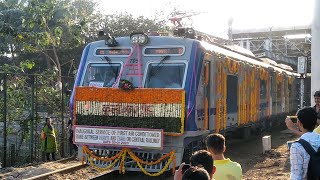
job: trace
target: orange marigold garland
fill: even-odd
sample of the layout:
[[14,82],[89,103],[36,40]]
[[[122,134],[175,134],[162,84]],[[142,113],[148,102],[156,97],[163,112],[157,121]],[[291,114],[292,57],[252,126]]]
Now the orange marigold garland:
[[[172,170],[173,174],[176,166],[176,160],[175,151],[172,151],[167,154],[163,155],[162,157],[155,161],[147,162],[149,161],[144,161],[134,154],[131,150],[127,148],[123,148],[119,153],[111,158],[107,159],[111,161],[113,161],[108,166],[103,168],[99,167],[96,166],[92,159],[93,158],[97,160],[106,160],[105,158],[101,158],[93,154],[87,146],[83,146],[83,151],[86,156],[87,154],[87,157],[90,163],[93,167],[95,169],[101,172],[110,169],[119,161],[120,161],[119,168],[119,173],[125,174],[125,168],[124,166],[127,154],[136,162],[138,166],[144,174],[151,176],[158,176],[164,173],[171,163],[172,163]],[[158,164],[165,160],[168,159],[166,164],[159,172],[155,173],[152,174],[146,171],[142,166],[142,164],[145,165],[149,165],[149,166]]]
[[[89,125],[83,123],[88,123],[87,119],[90,118],[91,126],[107,126],[104,124],[113,124],[115,115],[119,117],[117,123],[123,127],[129,127],[128,122],[128,118],[132,117],[138,120],[144,125],[148,124],[148,118],[152,117],[157,118],[163,118],[169,121],[163,121],[160,127],[150,127],[144,126],[144,128],[152,128],[165,129],[165,135],[174,136],[181,136],[184,132],[185,98],[185,94],[184,90],[168,89],[153,89],[141,88],[131,91],[125,91],[121,89],[111,88],[76,87],[75,106],[74,111],[78,125]],[[171,122],[169,124],[165,122]]]

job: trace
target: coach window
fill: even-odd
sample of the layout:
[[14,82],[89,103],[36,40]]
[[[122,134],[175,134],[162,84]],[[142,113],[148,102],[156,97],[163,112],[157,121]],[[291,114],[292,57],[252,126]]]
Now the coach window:
[[96,63],[92,63],[87,66],[87,68],[83,82],[83,86],[105,87],[111,87],[114,83],[119,73],[120,69],[120,64],[106,64]]
[[172,64],[161,64],[151,63],[153,64],[149,64],[145,83],[145,87],[148,88],[181,88],[183,87],[183,83],[185,71],[185,65],[184,63]]
[[267,83],[266,85],[267,81],[265,80],[261,80],[260,83],[260,99],[266,99],[267,97]]
[[238,77],[233,75],[228,75],[227,78],[227,112],[230,113],[234,113],[238,111],[238,92]]

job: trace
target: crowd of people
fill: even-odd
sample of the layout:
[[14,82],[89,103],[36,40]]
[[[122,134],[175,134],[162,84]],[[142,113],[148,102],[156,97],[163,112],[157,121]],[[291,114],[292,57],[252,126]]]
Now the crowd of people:
[[[316,91],[314,95],[315,103],[315,107],[305,107],[301,109],[296,113],[297,121],[294,123],[290,117],[285,118],[285,122],[289,130],[300,137],[297,141],[292,142],[289,148],[290,152],[290,180],[320,180],[320,91]],[[236,162],[231,161],[229,158],[225,158],[224,153],[226,149],[225,140],[224,136],[220,134],[210,134],[206,139],[207,150],[200,150],[195,152],[190,159],[190,167],[185,171],[183,170],[186,165],[183,162],[176,171],[174,176],[174,180],[209,180],[213,179],[218,180],[238,180],[242,179],[242,172],[241,165]]]
[[303,179],[312,180],[319,180],[320,178],[320,123],[320,91],[316,91],[314,95],[315,105],[314,107],[307,107],[300,109],[297,113],[297,121],[298,122],[294,123],[291,118],[286,118],[285,122],[287,126],[292,132],[300,137],[297,141],[293,142],[290,147],[290,166],[291,164],[290,179],[293,180],[299,180]]
[[[290,146],[290,161],[291,169],[290,180],[320,180],[320,98],[320,90],[314,93],[315,107],[305,107],[299,110],[296,114],[297,118],[297,122],[295,124],[290,117],[286,117],[285,122],[289,130],[300,137],[299,140],[293,142]],[[174,176],[174,180],[209,180],[213,179],[220,180],[238,180],[242,179],[242,169],[240,164],[232,161],[224,156],[224,152],[226,151],[225,137],[223,135],[215,133],[207,136],[206,141],[206,146],[207,150],[201,150],[194,152],[190,159],[190,165],[182,163],[176,171]],[[50,154],[52,160],[56,160],[57,144],[55,132],[50,118],[46,118],[46,123],[42,130],[41,136],[42,140],[42,149],[45,154],[48,161],[50,161]],[[71,122],[70,120],[67,127],[71,130]],[[76,146],[72,145],[72,150],[76,151]],[[72,144],[72,131],[69,139]]]
[[224,156],[224,152],[226,151],[225,137],[223,135],[215,133],[217,134],[211,134],[207,136],[206,140],[206,144],[207,150],[201,150],[197,151],[191,156],[190,161],[190,168],[183,172],[183,169],[186,163],[182,163],[176,171],[174,176],[174,180],[209,180],[213,179],[220,180],[238,180],[242,179],[242,169],[240,164],[232,161]]

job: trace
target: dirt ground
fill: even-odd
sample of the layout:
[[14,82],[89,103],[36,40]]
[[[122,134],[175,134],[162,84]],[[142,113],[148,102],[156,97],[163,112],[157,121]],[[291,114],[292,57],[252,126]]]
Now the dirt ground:
[[[286,142],[297,139],[298,137],[292,134],[280,130],[282,129],[275,128],[272,132],[266,133],[253,137],[245,141],[241,140],[233,140],[228,143],[227,140],[227,148],[226,157],[241,164],[243,172],[243,179],[248,180],[259,180],[263,179],[282,180],[289,179],[290,175],[290,171],[289,152]],[[58,175],[52,176],[48,179],[67,179],[71,180],[76,179],[89,179],[99,174],[99,173],[89,167],[70,174],[62,175]],[[262,152],[262,137],[266,135],[271,135],[272,150],[264,154]],[[158,178],[147,177],[143,175],[139,176],[130,174],[124,175],[118,175],[107,179],[128,179],[132,180],[137,179],[160,179]],[[14,168],[9,176],[2,176],[5,174],[1,173],[0,174],[4,179],[21,179],[20,176],[13,176],[20,173],[16,172],[18,168]],[[24,173],[26,171],[30,172],[30,169],[22,168]],[[167,177],[165,178],[159,178],[162,179],[167,179],[165,180],[173,179],[173,177]],[[42,169],[37,167],[36,169]]]
[[[234,142],[228,145],[226,155],[228,157],[232,160],[237,162],[241,164],[243,172],[243,179],[247,180],[264,179],[280,180],[289,179],[290,175],[290,168],[289,151],[285,142],[297,139],[298,137],[290,133],[286,130],[284,131],[277,128],[272,131],[274,132],[264,133],[245,142]],[[262,137],[265,135],[271,135],[271,146],[272,150],[264,154],[262,152]]]

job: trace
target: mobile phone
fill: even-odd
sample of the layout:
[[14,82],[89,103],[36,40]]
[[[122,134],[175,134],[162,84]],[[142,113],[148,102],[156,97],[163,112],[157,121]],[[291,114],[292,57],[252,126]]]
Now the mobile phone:
[[185,174],[183,173],[191,167],[191,165],[189,164],[184,164],[184,166],[182,168],[182,174]]
[[290,118],[293,123],[297,123],[297,116],[287,116],[287,118]]

